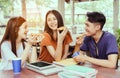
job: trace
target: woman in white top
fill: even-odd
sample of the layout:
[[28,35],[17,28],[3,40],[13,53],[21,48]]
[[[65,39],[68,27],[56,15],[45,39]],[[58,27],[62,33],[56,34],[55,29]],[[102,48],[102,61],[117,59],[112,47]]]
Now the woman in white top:
[[29,36],[27,43],[25,43],[25,38],[26,40],[28,30],[26,20],[24,18],[20,17],[13,17],[8,21],[5,33],[1,41],[0,46],[0,56],[2,59],[0,68],[3,70],[7,70],[12,69],[12,59],[15,58],[20,57],[22,60],[22,65],[23,67],[27,59],[30,62],[34,62],[34,61],[37,57],[36,48],[34,47],[30,47],[37,42],[35,40],[36,37],[34,36]]

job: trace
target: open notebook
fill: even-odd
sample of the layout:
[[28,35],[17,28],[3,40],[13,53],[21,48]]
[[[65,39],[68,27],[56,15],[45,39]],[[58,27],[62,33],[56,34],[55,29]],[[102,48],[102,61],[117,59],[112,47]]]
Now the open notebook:
[[52,63],[64,66],[68,66],[77,64],[77,62],[75,62],[73,58],[67,58],[69,59],[62,60],[58,62],[55,61]]

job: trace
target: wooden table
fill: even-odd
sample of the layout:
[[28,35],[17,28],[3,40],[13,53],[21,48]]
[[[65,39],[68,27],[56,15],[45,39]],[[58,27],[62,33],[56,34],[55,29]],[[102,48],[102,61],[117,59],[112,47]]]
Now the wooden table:
[[[0,78],[59,78],[59,76],[57,74],[49,76],[43,76],[43,75],[33,71],[29,70],[25,68],[21,70],[23,71],[19,74],[14,74],[12,70],[2,71],[0,71]],[[120,71],[119,71],[115,69],[106,68],[94,65],[90,64],[86,64],[83,66],[86,66],[94,68],[98,70],[98,72],[96,78],[120,78]]]

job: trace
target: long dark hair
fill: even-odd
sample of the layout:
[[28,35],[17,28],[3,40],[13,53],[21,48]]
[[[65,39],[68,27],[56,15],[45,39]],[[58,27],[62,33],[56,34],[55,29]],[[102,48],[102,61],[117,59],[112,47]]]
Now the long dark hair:
[[[10,18],[7,24],[4,36],[3,37],[0,44],[0,58],[1,56],[1,45],[4,41],[9,40],[11,43],[12,52],[17,56],[16,51],[16,40],[18,36],[19,27],[26,21],[23,17],[19,16],[20,17],[14,17]],[[25,40],[22,40],[22,44],[23,42]]]
[[45,27],[44,31],[48,33],[51,37],[53,40],[53,33],[52,29],[50,29],[47,23],[47,18],[50,13],[53,13],[51,14],[55,15],[56,18],[58,22],[58,28],[64,26],[63,20],[61,15],[58,11],[54,10],[51,10],[47,12],[45,22]]

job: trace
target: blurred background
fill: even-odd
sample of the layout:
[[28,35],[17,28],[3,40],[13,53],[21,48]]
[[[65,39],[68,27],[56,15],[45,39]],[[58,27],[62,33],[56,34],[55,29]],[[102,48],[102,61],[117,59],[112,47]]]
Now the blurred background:
[[120,27],[119,23],[120,21],[120,1],[118,0],[0,0],[0,40],[3,35],[4,31],[5,30],[8,19],[14,16],[22,16],[27,19],[30,32],[43,32],[44,26],[45,16],[47,11],[53,9],[55,9],[59,11],[62,15],[64,20],[65,26],[67,26],[72,34],[77,34],[84,32],[84,28],[85,14],[88,12],[94,11],[98,11],[104,13],[107,19],[107,21],[103,29],[106,31],[110,32],[114,34],[114,31]]

